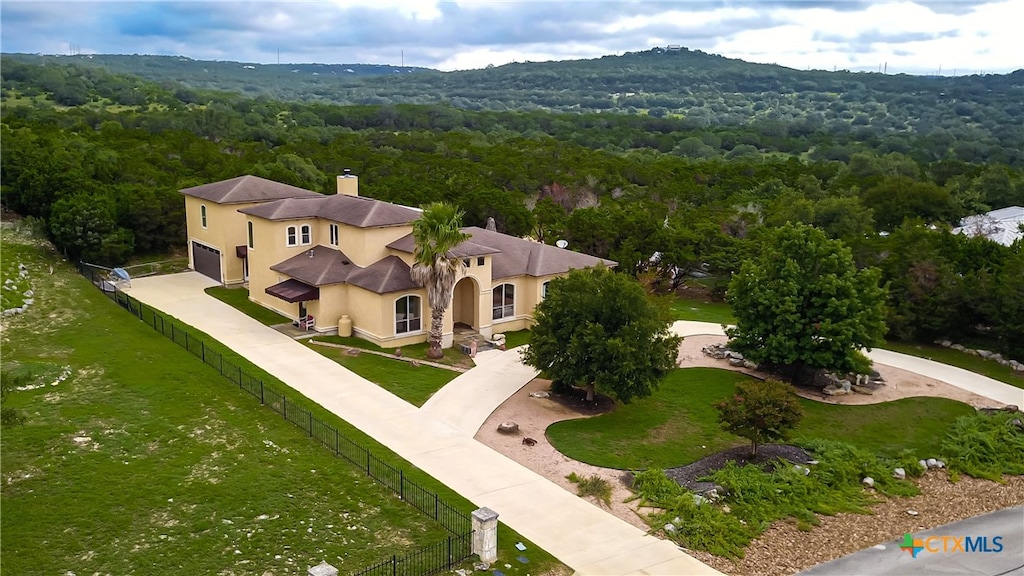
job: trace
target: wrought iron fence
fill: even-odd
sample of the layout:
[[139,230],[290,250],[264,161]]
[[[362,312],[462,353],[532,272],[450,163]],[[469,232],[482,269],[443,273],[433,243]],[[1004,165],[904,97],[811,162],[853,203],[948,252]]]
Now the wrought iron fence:
[[289,401],[286,395],[253,376],[206,344],[204,340],[162,313],[125,293],[110,281],[108,269],[80,262],[79,271],[112,300],[160,333],[187,350],[243,390],[305,432],[324,447],[361,469],[370,478],[391,490],[422,513],[432,518],[450,533],[446,540],[417,550],[403,556],[395,556],[352,574],[357,575],[429,575],[451,568],[471,556],[472,524],[470,517],[429,490],[407,478],[403,471],[378,458],[371,451],[352,440],[299,404]]

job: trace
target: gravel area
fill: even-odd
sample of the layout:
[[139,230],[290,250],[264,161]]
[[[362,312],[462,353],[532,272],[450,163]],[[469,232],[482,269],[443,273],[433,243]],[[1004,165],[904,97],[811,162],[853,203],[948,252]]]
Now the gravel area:
[[[819,516],[821,523],[808,532],[798,530],[794,522],[777,522],[747,547],[745,558],[733,561],[699,551],[689,551],[692,556],[730,576],[785,576],[875,545],[900,538],[907,532],[917,532],[1024,503],[1024,476],[1007,476],[1005,485],[965,476],[957,483],[949,482],[946,471],[932,470],[917,481],[922,493],[916,497],[888,499],[873,507],[870,515],[843,513],[832,516]],[[907,511],[917,511],[917,516],[911,515]]]

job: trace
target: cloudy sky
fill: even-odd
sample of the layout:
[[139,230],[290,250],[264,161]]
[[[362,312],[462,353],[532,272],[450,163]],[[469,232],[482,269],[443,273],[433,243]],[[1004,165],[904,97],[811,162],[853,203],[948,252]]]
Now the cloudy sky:
[[149,1],[4,1],[0,2],[0,45],[3,51],[55,54],[94,53],[181,55],[193,58],[268,63],[352,63],[403,64],[450,70],[518,62],[589,58],[675,44],[748,61],[780,64],[794,68],[877,70],[884,65],[888,72],[947,75],[982,72],[1007,72],[1024,67],[1024,43],[1021,39],[1024,0],[963,0],[874,2],[867,0],[574,1],[434,0],[345,0],[308,2],[188,0],[175,2]]

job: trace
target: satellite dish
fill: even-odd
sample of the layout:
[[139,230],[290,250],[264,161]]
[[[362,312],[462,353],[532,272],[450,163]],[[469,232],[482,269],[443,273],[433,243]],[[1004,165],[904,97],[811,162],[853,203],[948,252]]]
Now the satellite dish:
[[567,241],[563,239],[558,239],[555,244],[559,248],[565,248],[569,245]]

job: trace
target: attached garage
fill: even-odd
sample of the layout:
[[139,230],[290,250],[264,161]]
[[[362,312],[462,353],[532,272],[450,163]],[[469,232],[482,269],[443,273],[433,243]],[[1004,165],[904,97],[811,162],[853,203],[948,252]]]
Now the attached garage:
[[193,266],[195,270],[213,279],[218,282],[222,282],[221,265],[221,255],[220,251],[216,249],[197,242],[193,240],[192,245]]

